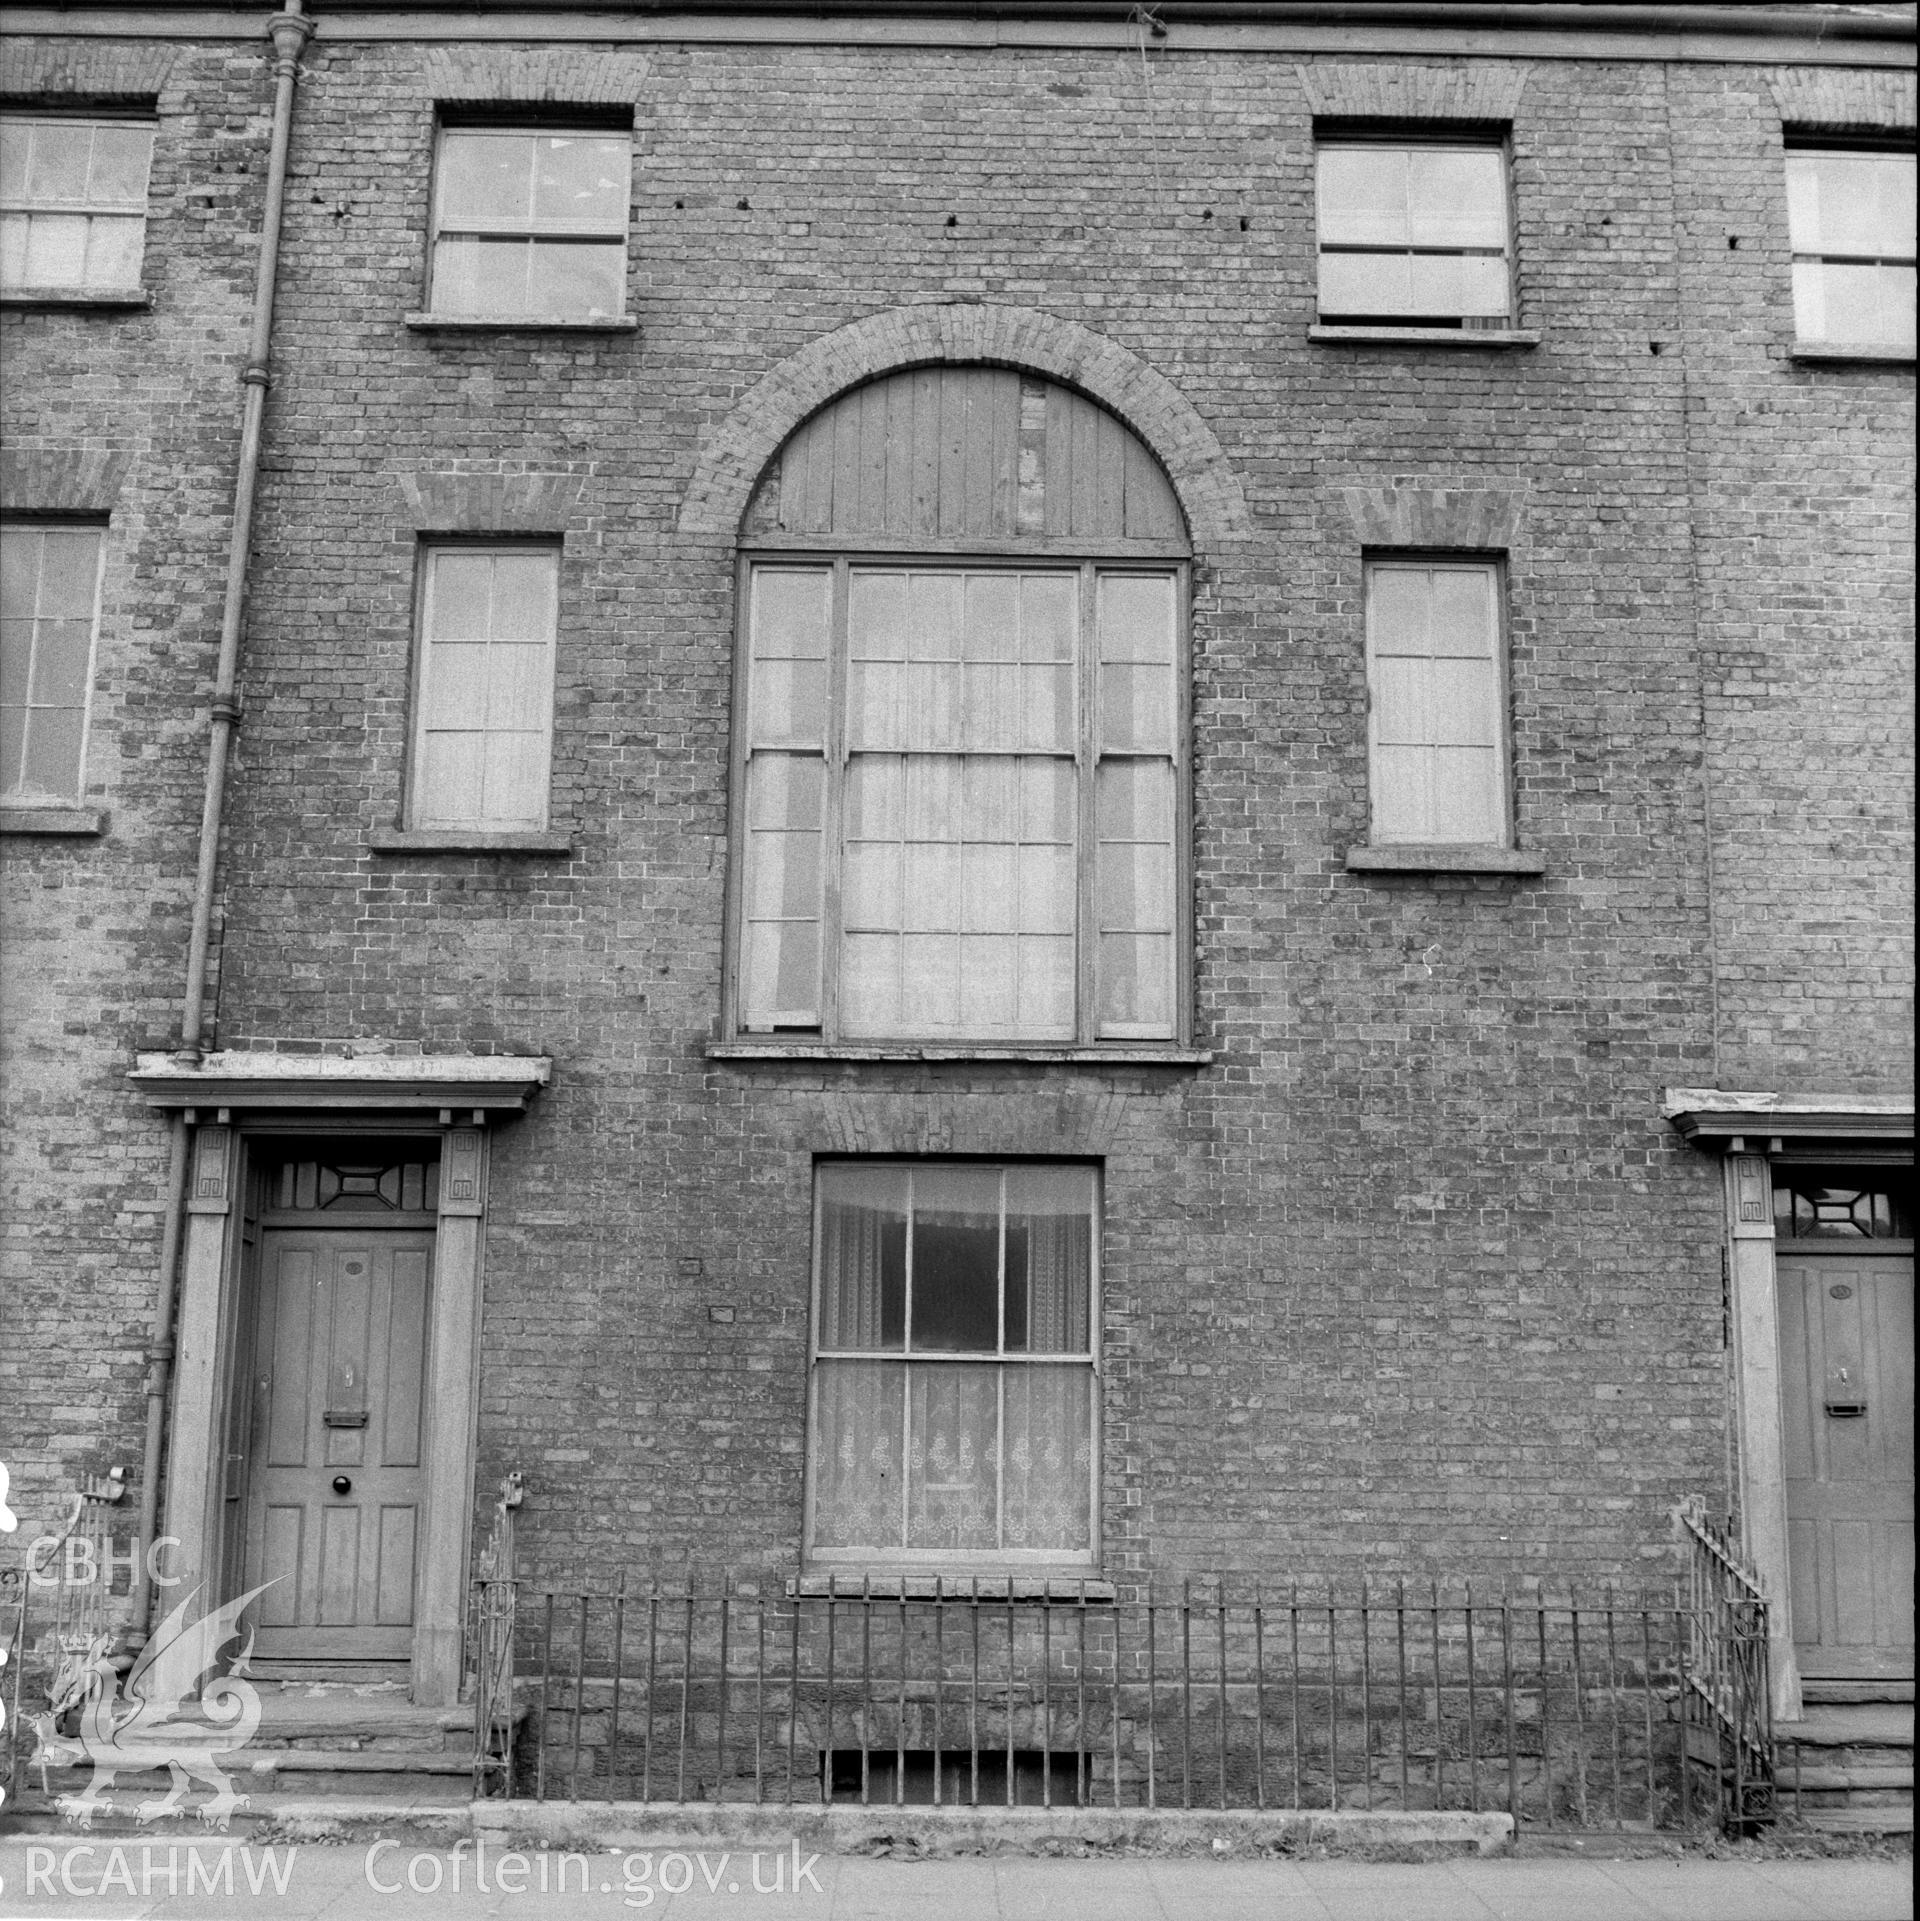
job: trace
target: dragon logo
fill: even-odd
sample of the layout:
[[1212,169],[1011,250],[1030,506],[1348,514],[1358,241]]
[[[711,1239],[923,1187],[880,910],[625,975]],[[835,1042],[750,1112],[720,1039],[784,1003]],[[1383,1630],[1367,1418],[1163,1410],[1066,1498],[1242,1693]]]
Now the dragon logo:
[[[165,1797],[138,1805],[138,1820],[150,1822],[175,1812],[196,1780],[211,1792],[198,1814],[208,1824],[225,1829],[232,1814],[246,1804],[219,1761],[245,1747],[258,1728],[262,1710],[258,1692],[245,1677],[252,1638],[226,1675],[214,1675],[223,1647],[238,1636],[240,1617],[271,1581],[223,1604],[199,1619],[188,1619],[199,1590],[187,1595],[155,1631],[126,1676],[123,1688],[105,1647],[97,1647],[56,1679],[53,1711],[31,1718],[38,1745],[32,1761],[45,1773],[46,1767],[92,1764],[93,1775],[84,1794],[62,1799],[61,1810],[84,1827],[111,1805],[106,1796],[118,1773],[169,1770],[173,1786]],[[58,1720],[75,1707],[80,1717],[78,1738],[59,1733]]]

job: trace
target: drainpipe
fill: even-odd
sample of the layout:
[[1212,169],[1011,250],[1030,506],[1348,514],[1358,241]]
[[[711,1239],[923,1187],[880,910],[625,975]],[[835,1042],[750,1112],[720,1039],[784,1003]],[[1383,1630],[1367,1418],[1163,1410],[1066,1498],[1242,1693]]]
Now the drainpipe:
[[[269,368],[276,276],[298,58],[314,27],[298,0],[285,0],[284,11],[270,19],[265,30],[273,42],[275,91],[268,171],[248,355],[243,372],[244,408],[206,774],[178,1057],[196,1065],[204,1054],[206,985],[229,746],[240,716],[235,693]],[[143,1456],[138,1553],[131,1604],[134,1629],[143,1635],[151,1606],[152,1577],[147,1564],[157,1528],[159,1482],[172,1358],[178,1267],[186,1196],[187,1122],[175,1117],[170,1155],[168,1201],[162,1236],[159,1285],[148,1353],[146,1433]]]

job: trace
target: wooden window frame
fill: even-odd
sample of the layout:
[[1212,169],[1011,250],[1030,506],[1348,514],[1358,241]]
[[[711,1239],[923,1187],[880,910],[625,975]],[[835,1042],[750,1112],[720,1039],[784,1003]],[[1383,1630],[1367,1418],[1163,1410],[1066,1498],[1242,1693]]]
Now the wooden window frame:
[[[134,105],[74,105],[0,106],[0,122],[39,125],[59,123],[95,128],[142,129],[150,135],[147,166],[138,212],[140,240],[138,265],[129,280],[95,286],[84,282],[52,285],[27,281],[0,286],[0,296],[13,303],[57,297],[61,304],[145,304],[144,281],[148,227],[150,222],[153,150],[157,140],[158,118],[155,110]],[[0,218],[13,215],[61,214],[91,218],[134,219],[132,206],[92,202],[80,197],[38,202],[24,196],[18,199],[0,199]]]
[[[58,809],[70,811],[85,807],[87,758],[91,744],[94,687],[97,674],[104,594],[108,522],[103,518],[83,516],[35,516],[10,514],[0,518],[0,533],[17,537],[24,534],[89,533],[95,538],[94,581],[82,694],[80,730],[72,796],[46,796],[24,788],[0,790],[0,805],[9,811]],[[25,713],[32,713],[31,689],[32,655],[30,651],[27,671]],[[21,776],[24,781],[26,769],[26,732],[23,726]],[[36,613],[29,649],[37,642],[38,617]],[[41,571],[37,564],[35,578],[37,607]]]
[[[1315,325],[1319,328],[1374,331],[1389,335],[1439,330],[1469,336],[1477,333],[1508,334],[1522,328],[1518,262],[1518,205],[1515,191],[1511,129],[1504,125],[1457,124],[1408,126],[1403,123],[1316,122],[1312,144],[1315,242]],[[1447,257],[1484,257],[1488,250],[1409,245],[1405,248],[1370,248],[1339,242],[1330,249],[1320,236],[1319,187],[1321,155],[1331,149],[1491,151],[1500,155],[1508,306],[1504,316],[1349,315],[1320,308],[1318,266],[1326,253],[1395,253]]]
[[[517,112],[496,114],[443,112],[436,117],[428,192],[428,224],[423,319],[430,322],[506,322],[525,327],[581,325],[615,326],[627,320],[633,220],[633,129],[631,117],[583,115],[558,117]],[[527,222],[495,227],[458,226],[444,230],[441,215],[447,136],[466,133],[533,139],[551,135],[618,136],[627,142],[627,191],[618,230],[542,227],[531,213]],[[436,305],[439,244],[447,233],[499,240],[571,240],[608,245],[618,242],[620,253],[617,306],[612,314],[459,312]]]
[[[813,1168],[806,1417],[807,1442],[803,1502],[802,1568],[813,1573],[866,1569],[877,1575],[965,1575],[1090,1576],[1102,1566],[1101,1494],[1104,1370],[1102,1358],[1104,1171],[1099,1163],[1069,1156],[1056,1159],[878,1155],[816,1157]],[[823,1358],[896,1363],[904,1370],[915,1364],[995,1365],[1000,1385],[1000,1432],[1004,1435],[1004,1385],[1008,1366],[1029,1365],[1086,1368],[1090,1371],[1087,1498],[1088,1544],[1083,1552],[995,1547],[990,1550],[927,1550],[876,1548],[819,1549],[816,1545],[816,1466],[820,1458],[819,1363]],[[827,1166],[881,1168],[967,1168],[1004,1171],[1014,1167],[1081,1168],[1089,1173],[1092,1190],[1089,1243],[1088,1353],[1039,1357],[1004,1352],[1005,1293],[1003,1200],[999,1302],[1003,1350],[990,1353],[911,1349],[904,1338],[900,1350],[821,1350],[824,1217],[820,1201],[820,1172]],[[903,1423],[911,1425],[910,1377],[903,1389]],[[902,1501],[909,1497],[911,1477],[903,1477]]]
[[[548,833],[553,816],[552,785],[556,728],[564,548],[561,537],[421,536],[415,556],[413,640],[409,677],[407,747],[403,769],[401,823],[407,834],[449,834],[463,837],[463,844],[498,837]],[[425,775],[426,701],[430,639],[428,628],[432,570],[437,556],[446,553],[495,555],[537,553],[550,557],[554,567],[554,630],[549,644],[546,732],[546,769],[539,827],[518,828],[476,823],[420,827],[420,798]]]
[[[1191,561],[1183,558],[1071,556],[1044,552],[951,553],[866,547],[832,548],[753,544],[739,549],[736,566],[736,625],[730,759],[729,858],[725,961],[722,972],[723,1032],[730,1042],[849,1050],[924,1045],[954,1051],[1130,1052],[1152,1055],[1192,1045],[1193,980]],[[941,571],[1075,572],[1080,580],[1075,664],[1077,817],[1074,1036],[1051,1040],[988,1035],[899,1037],[880,1041],[843,1036],[838,1025],[842,804],[846,763],[847,606],[851,571],[864,566]],[[1096,579],[1104,572],[1172,578],[1174,600],[1174,694],[1172,772],[1174,791],[1173,1009],[1170,1033],[1154,1038],[1097,1035],[1094,800],[1098,764],[1093,601]],[[747,847],[746,811],[751,667],[751,582],[756,566],[830,567],[833,571],[822,846],[819,1027],[749,1029],[742,1018]]]
[[[1362,600],[1363,646],[1366,681],[1366,738],[1368,786],[1368,848],[1383,850],[1411,848],[1513,850],[1518,843],[1513,770],[1512,705],[1507,556],[1483,551],[1384,549],[1365,551],[1362,558],[1363,583]],[[1437,567],[1478,568],[1490,574],[1493,582],[1495,677],[1495,774],[1501,819],[1501,837],[1495,842],[1444,841],[1411,842],[1381,838],[1376,829],[1374,781],[1377,762],[1373,582],[1378,569],[1424,570]]]

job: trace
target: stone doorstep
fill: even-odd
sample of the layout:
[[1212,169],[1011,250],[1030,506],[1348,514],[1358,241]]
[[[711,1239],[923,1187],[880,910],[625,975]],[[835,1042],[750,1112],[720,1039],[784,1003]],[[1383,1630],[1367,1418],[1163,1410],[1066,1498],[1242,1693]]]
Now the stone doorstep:
[[1810,1808],[1797,1817],[1799,1825],[1822,1832],[1841,1834],[1874,1835],[1912,1833],[1914,1828],[1913,1809],[1910,1803],[1903,1806],[1878,1808],[1868,1807]]
[[1816,1766],[1787,1771],[1776,1784],[1792,1791],[1813,1792],[1911,1790],[1914,1784],[1913,1766],[1864,1766],[1836,1767]]
[[1913,1747],[1916,1710],[1911,1704],[1874,1703],[1854,1705],[1824,1705],[1812,1708],[1800,1720],[1775,1722],[1775,1747]]
[[1449,1847],[1489,1855],[1507,1850],[1515,1833],[1512,1818],[1504,1813],[1276,1810],[1254,1811],[873,1808],[695,1803],[621,1803],[485,1800],[472,1803],[473,1833],[494,1842],[580,1848],[698,1848],[721,1844],[745,1848],[779,1848],[794,1844],[826,1854],[855,1851],[887,1843],[917,1847],[928,1855],[971,1853],[1025,1855],[1076,1842],[1096,1847],[1161,1847],[1218,1843],[1227,1847]]

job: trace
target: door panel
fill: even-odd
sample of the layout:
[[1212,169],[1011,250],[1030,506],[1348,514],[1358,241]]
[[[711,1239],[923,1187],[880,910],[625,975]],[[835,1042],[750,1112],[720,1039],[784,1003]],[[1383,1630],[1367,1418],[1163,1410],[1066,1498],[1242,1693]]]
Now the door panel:
[[1909,1675],[1913,1662],[1913,1302],[1911,1257],[1808,1250],[1781,1242],[1776,1259],[1780,1339],[1782,1412],[1794,1629],[1803,1671],[1815,1675]]
[[253,1415],[247,1506],[245,1585],[272,1581],[257,1614],[257,1650],[264,1657],[402,1658],[410,1652],[423,1478],[422,1439],[433,1238],[430,1232],[284,1229],[262,1235],[254,1344]]

